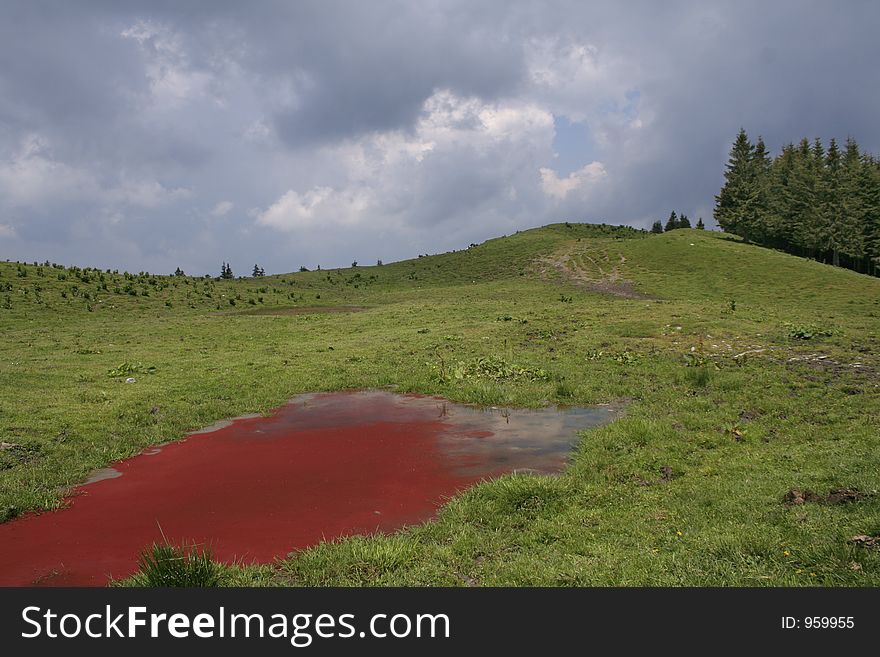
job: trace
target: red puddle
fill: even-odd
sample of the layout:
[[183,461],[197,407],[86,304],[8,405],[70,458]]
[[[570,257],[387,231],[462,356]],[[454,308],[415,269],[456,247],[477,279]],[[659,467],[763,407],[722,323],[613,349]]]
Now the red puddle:
[[341,536],[392,530],[429,519],[446,498],[479,480],[518,470],[551,473],[563,468],[577,430],[613,419],[610,408],[525,411],[482,410],[427,397],[371,391],[301,395],[269,417],[242,418],[114,464],[107,477],[75,488],[63,510],[28,515],[0,525],[0,586],[96,586],[134,573],[139,552],[156,541],[193,542],[209,545],[218,560],[267,563],[291,551]]

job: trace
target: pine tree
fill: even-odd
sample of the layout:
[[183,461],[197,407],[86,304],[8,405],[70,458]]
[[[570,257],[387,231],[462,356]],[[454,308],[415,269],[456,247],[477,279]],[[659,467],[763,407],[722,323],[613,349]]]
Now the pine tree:
[[866,265],[867,273],[880,276],[880,162],[868,155],[863,153],[860,173],[859,193],[861,198],[862,218],[861,223],[867,261]]
[[[732,148],[725,172],[725,182],[716,199],[714,214],[723,230],[740,235],[745,239],[871,274],[880,275],[880,162],[874,157],[860,151],[854,139],[848,138],[842,152],[835,139],[830,139],[827,151],[820,139],[802,139],[798,145],[786,144],[777,158],[770,157],[761,137],[752,148],[745,131],[741,130]],[[667,223],[667,229],[688,225],[687,216]],[[696,227],[705,229],[701,220]]]
[[809,142],[805,137],[800,143],[795,153],[794,165],[792,173],[790,201],[790,212],[795,218],[796,224],[794,228],[793,239],[801,254],[812,258],[816,258],[820,245],[816,225],[816,217],[819,192],[817,182],[817,177]]
[[231,266],[224,261],[221,268],[221,272],[220,279],[233,279],[234,277],[233,273],[231,269]]
[[653,223],[651,230],[651,233],[658,234],[663,232],[663,226],[662,221],[658,220]]
[[834,138],[831,138],[824,162],[822,170],[822,196],[819,210],[822,246],[825,251],[830,251],[832,255],[832,264],[836,266],[840,265],[840,251],[844,241],[841,234],[843,214],[842,192],[841,188],[842,168],[842,161],[840,151]]
[[798,219],[792,212],[792,179],[795,163],[796,153],[794,144],[789,144],[783,147],[781,155],[773,161],[770,174],[770,181],[767,187],[768,198],[766,204],[766,224],[765,232],[767,243],[788,250],[794,248],[796,230]]
[[696,225],[695,228],[699,230],[704,230],[705,226],[703,221],[701,217],[699,217]]
[[813,179],[815,208],[812,214],[811,229],[811,236],[814,253],[814,257],[821,261],[826,262],[830,244],[830,223],[824,209],[827,197],[826,187],[827,181],[825,174],[825,150],[820,138],[815,138],[812,145],[810,156],[810,171]]
[[745,129],[741,129],[732,147],[724,175],[725,183],[716,198],[714,216],[719,226],[725,231],[740,235],[745,239],[749,239],[749,226],[753,223],[752,218],[757,195],[753,165],[754,146],[750,142]]
[[770,215],[770,189],[772,182],[772,160],[762,138],[759,134],[751,160],[755,198],[752,212],[748,215],[747,220],[751,224],[746,227],[747,232],[752,240],[763,243],[767,241]]
[[252,277],[258,277],[262,275],[261,272],[261,268],[256,264],[255,264],[252,271]]
[[837,233],[837,244],[842,254],[846,256],[850,267],[864,272],[867,253],[864,226],[866,219],[863,207],[864,196],[860,193],[861,157],[857,144],[851,136],[846,140],[842,163],[840,187],[841,199],[841,211]]
[[678,220],[676,212],[672,211],[666,223],[664,230],[667,232],[678,228]]
[[678,222],[678,228],[691,228],[690,221],[686,215],[682,214]]

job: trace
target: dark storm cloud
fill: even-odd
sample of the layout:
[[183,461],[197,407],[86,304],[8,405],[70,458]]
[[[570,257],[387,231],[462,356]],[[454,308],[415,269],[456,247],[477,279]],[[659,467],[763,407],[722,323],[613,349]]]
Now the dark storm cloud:
[[436,88],[447,88],[463,94],[492,98],[514,88],[522,73],[522,53],[518,43],[497,39],[497,35],[486,32],[487,26],[470,24],[461,8],[443,10],[426,3],[397,3],[387,4],[339,3],[319,15],[294,10],[281,24],[289,29],[275,50],[266,47],[256,63],[267,65],[278,75],[296,73],[303,78],[301,94],[290,107],[281,107],[274,117],[280,136],[291,146],[311,145],[329,140],[355,137],[365,132],[409,128],[417,117],[423,104]]
[[[189,11],[182,11],[178,3],[145,4],[147,11],[133,12],[131,16],[151,16],[182,28],[206,51],[217,48],[222,33],[241,42],[240,63],[248,67],[249,73],[267,85],[291,85],[294,96],[275,110],[272,116],[280,136],[292,146],[319,144],[329,140],[356,136],[364,132],[406,127],[415,120],[425,99],[438,87],[489,98],[511,91],[522,78],[522,43],[498,33],[499,15],[465,2],[361,2],[326,0],[322,2],[188,3]],[[203,56],[206,66],[211,59]]]
[[[317,261],[327,265],[440,251],[517,229],[565,218],[647,225],[674,209],[709,219],[729,144],[741,125],[774,149],[803,137],[855,136],[865,149],[880,154],[880,86],[876,82],[878,5],[868,2],[663,2],[437,2],[5,2],[0,23],[0,248],[4,257],[160,270],[214,271],[221,259],[281,271]],[[554,124],[584,126],[569,133],[575,138],[554,160]]]
[[[848,135],[856,136],[862,146],[875,153],[880,152],[880,125],[873,119],[880,104],[880,85],[866,82],[876,76],[871,70],[880,50],[874,34],[880,17],[880,7],[867,3],[795,2],[759,3],[693,3],[651,3],[651,7],[622,3],[609,13],[595,12],[599,22],[586,34],[605,51],[619,51],[639,66],[632,85],[641,92],[640,112],[646,127],[635,152],[622,147],[623,134],[599,155],[617,181],[605,207],[597,208],[598,213],[615,221],[631,221],[651,215],[659,217],[675,208],[709,217],[732,139],[742,125],[753,138],[761,134],[773,150],[804,136],[843,139]],[[592,10],[585,8],[581,14],[585,23]]]

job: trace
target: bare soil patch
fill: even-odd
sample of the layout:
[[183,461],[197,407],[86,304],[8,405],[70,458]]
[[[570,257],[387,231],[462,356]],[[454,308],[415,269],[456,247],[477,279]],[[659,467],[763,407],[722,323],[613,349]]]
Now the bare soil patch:
[[871,493],[867,493],[853,488],[839,488],[833,489],[826,495],[821,495],[808,489],[804,490],[792,488],[785,495],[783,499],[784,506],[796,506],[808,503],[814,503],[830,505],[837,505],[860,501],[871,497]]
[[626,262],[625,256],[620,255],[617,264],[612,264],[608,255],[601,263],[588,254],[579,254],[594,266],[595,271],[589,271],[580,265],[577,259],[570,253],[558,253],[536,259],[534,263],[538,273],[543,279],[548,279],[551,272],[555,271],[563,280],[579,287],[603,294],[629,299],[648,300],[657,298],[635,290],[635,284],[621,275],[618,267]]

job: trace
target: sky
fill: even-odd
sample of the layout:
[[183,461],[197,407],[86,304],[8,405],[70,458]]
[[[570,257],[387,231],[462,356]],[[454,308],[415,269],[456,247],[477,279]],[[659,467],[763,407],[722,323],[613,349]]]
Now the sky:
[[257,263],[270,273],[396,260],[462,248],[471,243],[558,221],[583,221],[648,227],[674,210],[712,225],[712,209],[731,143],[741,126],[773,150],[804,137],[855,137],[862,149],[880,155],[879,2],[798,2],[421,0],[415,1],[101,1],[57,2],[0,0],[0,258],[157,273],[219,274],[222,261],[244,275]]

